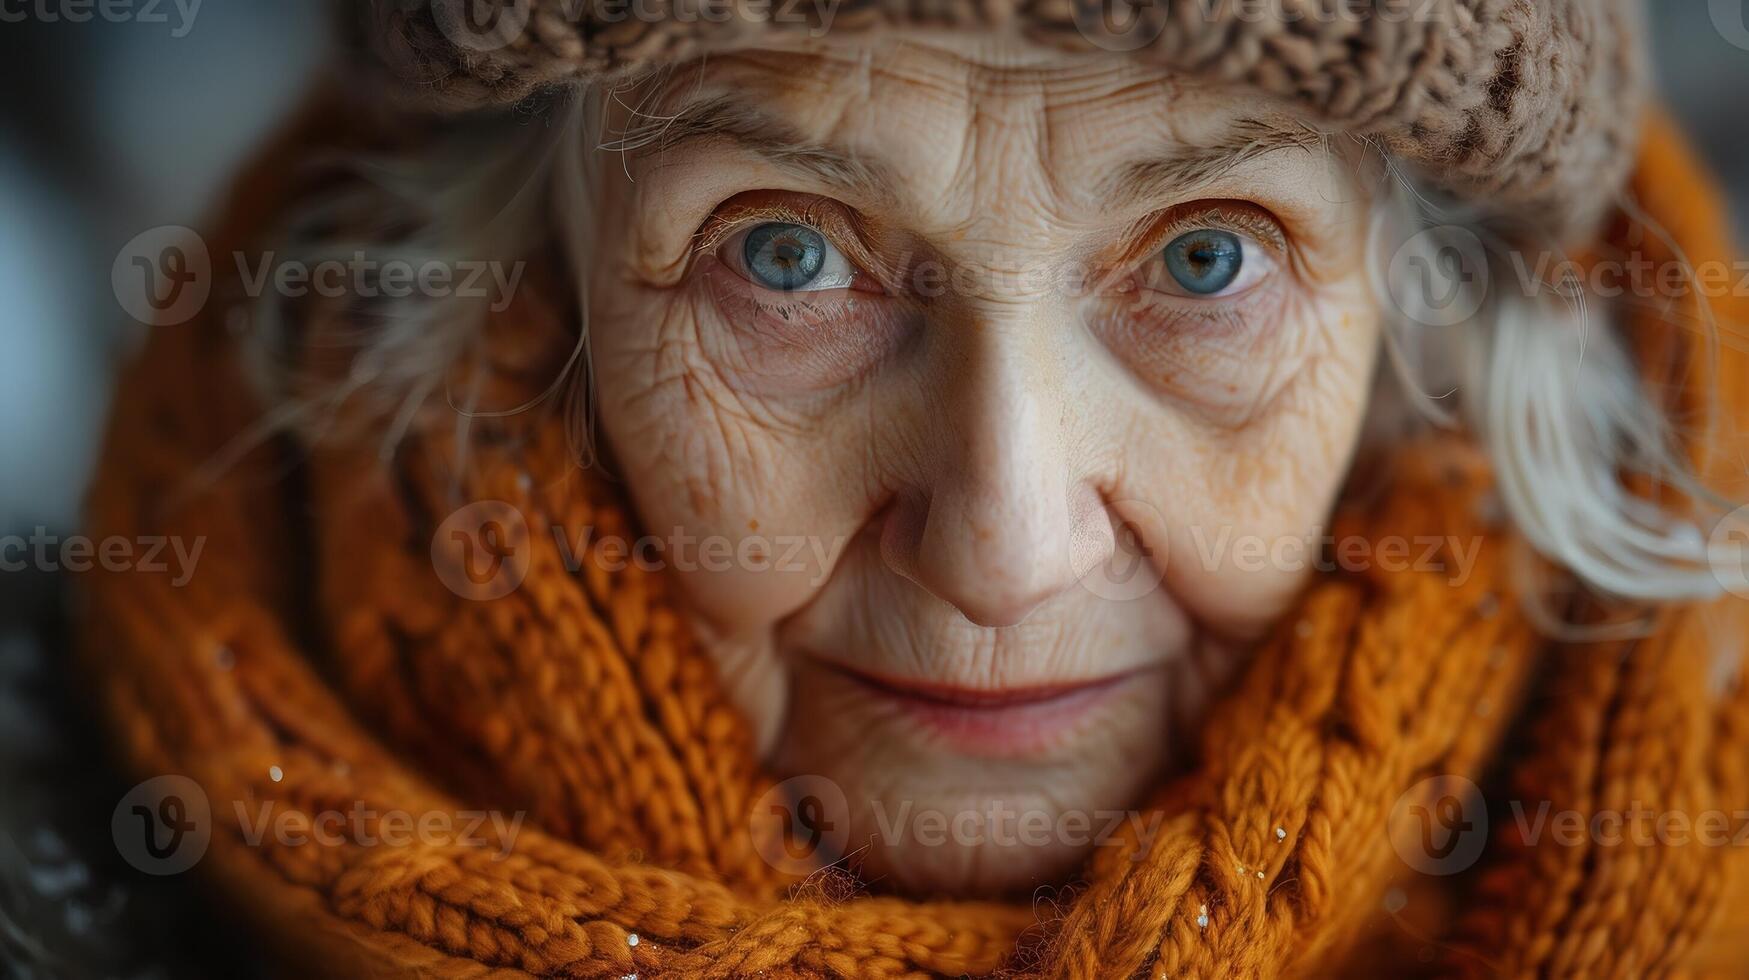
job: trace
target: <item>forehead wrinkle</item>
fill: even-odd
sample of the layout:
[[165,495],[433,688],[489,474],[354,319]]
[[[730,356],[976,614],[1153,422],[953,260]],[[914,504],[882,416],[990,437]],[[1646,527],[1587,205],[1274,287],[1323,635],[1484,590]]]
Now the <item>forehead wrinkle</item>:
[[659,116],[640,115],[641,120],[627,129],[620,139],[602,146],[610,152],[633,152],[645,150],[660,154],[708,139],[726,139],[781,167],[839,188],[860,191],[885,203],[898,200],[898,182],[885,164],[808,137],[793,125],[738,95],[719,94],[690,98],[668,114]]
[[[928,141],[953,155],[942,169],[945,181],[940,197],[945,201],[964,201],[942,231],[963,249],[1015,247],[1038,237],[1026,232],[1063,224],[1076,211],[1070,190],[1083,166],[1082,147],[1065,129],[1072,130],[1080,121],[1062,106],[1063,94],[1053,88],[1059,76],[1047,71],[968,63],[958,82],[952,105],[954,119],[940,121],[940,135]],[[938,221],[950,218],[942,208],[932,211]],[[1024,70],[1030,76],[1018,83],[1014,76]]]

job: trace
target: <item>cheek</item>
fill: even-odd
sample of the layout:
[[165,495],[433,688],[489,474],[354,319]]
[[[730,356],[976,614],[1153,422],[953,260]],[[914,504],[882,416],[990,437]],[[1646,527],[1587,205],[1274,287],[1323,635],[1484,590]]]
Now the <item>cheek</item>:
[[1166,583],[1188,612],[1220,632],[1247,639],[1257,634],[1286,609],[1314,567],[1325,523],[1350,462],[1367,405],[1379,340],[1379,317],[1362,289],[1342,286],[1286,304],[1276,328],[1286,333],[1288,351],[1250,364],[1260,387],[1244,404],[1241,424],[1212,424],[1203,410],[1185,411],[1168,400],[1145,430],[1166,449],[1131,447],[1126,476],[1142,497],[1150,493],[1163,521],[1154,540],[1166,541]]
[[1132,296],[1095,319],[1094,330],[1142,385],[1194,421],[1227,429],[1241,429],[1262,412],[1304,362],[1321,331],[1314,301],[1296,287],[1276,280],[1233,302],[1161,307]]
[[614,467],[622,470],[647,525],[718,526],[738,513],[737,500],[748,492],[737,480],[748,455],[757,451],[757,441],[739,435],[746,427],[745,412],[723,393],[699,345],[695,323],[685,307],[661,292],[620,285],[593,290],[590,339],[595,401]]
[[737,389],[762,396],[791,396],[801,398],[833,392],[869,375],[901,345],[905,336],[916,328],[916,315],[893,298],[848,288],[786,295],[759,289],[715,258],[702,258],[693,299],[704,342],[714,363],[721,365],[724,382]]
[[825,577],[849,533],[835,516],[841,461],[831,459],[809,425],[730,383],[704,348],[696,308],[682,291],[649,289],[609,283],[592,292],[591,345],[600,431],[606,442],[608,465],[628,490],[645,533],[656,536],[667,567],[708,622],[721,633],[742,635],[758,631],[807,601]]

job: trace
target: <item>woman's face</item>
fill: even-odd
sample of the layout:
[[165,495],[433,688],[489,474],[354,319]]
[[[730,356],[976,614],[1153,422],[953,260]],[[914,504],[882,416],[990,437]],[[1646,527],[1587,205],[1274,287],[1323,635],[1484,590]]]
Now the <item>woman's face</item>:
[[1380,325],[1363,266],[1368,207],[1347,162],[1259,100],[1193,88],[1125,57],[1072,57],[993,42],[923,40],[864,48],[714,56],[625,123],[659,135],[606,170],[592,282],[590,330],[602,434],[648,533],[660,538],[710,647],[778,775],[820,774],[840,786],[864,874],[905,889],[965,893],[1021,889],[1070,872],[1114,813],[1135,805],[1185,747],[1181,728],[1303,582],[1301,567],[1257,568],[1255,548],[1314,536],[1346,471],[1369,390]]

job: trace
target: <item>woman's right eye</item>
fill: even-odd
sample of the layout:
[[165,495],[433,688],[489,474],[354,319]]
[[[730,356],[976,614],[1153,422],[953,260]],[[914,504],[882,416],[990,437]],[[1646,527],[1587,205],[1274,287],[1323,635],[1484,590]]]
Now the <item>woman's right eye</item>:
[[733,236],[720,254],[735,270],[755,284],[779,292],[807,292],[852,288],[859,272],[822,232],[803,224],[777,221],[757,224]]
[[1243,292],[1267,277],[1274,266],[1262,246],[1242,235],[1216,228],[1200,228],[1180,235],[1167,244],[1146,273],[1146,283],[1162,292],[1191,299],[1215,299],[1231,297]]

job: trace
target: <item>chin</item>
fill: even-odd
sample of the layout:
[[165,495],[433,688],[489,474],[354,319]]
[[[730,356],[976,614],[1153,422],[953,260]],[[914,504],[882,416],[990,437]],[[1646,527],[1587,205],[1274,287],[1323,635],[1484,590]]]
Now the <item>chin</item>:
[[1127,826],[1146,833],[1147,817],[1138,808],[1174,758],[1174,671],[1167,664],[1135,669],[1082,682],[1002,688],[947,685],[876,676],[808,660],[795,670],[792,708],[771,763],[781,776],[802,777],[832,800],[823,817],[834,829],[824,860],[838,860],[874,889],[929,896],[992,897],[1070,882],[1095,848]]

